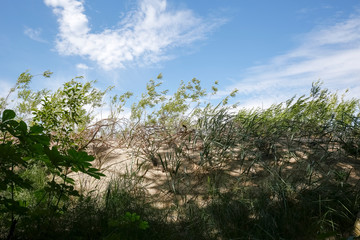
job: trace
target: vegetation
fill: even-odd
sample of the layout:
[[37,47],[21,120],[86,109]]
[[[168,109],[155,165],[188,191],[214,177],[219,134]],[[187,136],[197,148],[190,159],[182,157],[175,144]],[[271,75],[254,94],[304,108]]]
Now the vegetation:
[[[321,88],[321,82],[313,83],[309,96],[295,97],[266,109],[239,109],[228,105],[229,98],[235,96],[236,89],[216,105],[204,100],[217,93],[217,81],[209,94],[202,86],[196,78],[187,83],[181,82],[179,88],[171,96],[168,90],[162,90],[161,74],[156,80],[150,80],[140,100],[131,106],[131,119],[120,118],[123,108],[132,94],[128,92],[111,98],[111,113],[108,118],[95,122],[92,110],[103,105],[104,97],[112,88],[101,91],[93,86],[96,82],[85,82],[80,78],[73,79],[54,93],[44,90],[33,92],[29,86],[33,76],[27,72],[21,74],[15,86],[6,98],[0,100],[1,119],[0,128],[0,238],[5,239],[346,239],[355,236],[354,223],[360,210],[359,160],[360,156],[360,99],[349,99]],[[116,158],[120,150],[127,152],[122,168],[116,168],[121,159]],[[17,102],[11,103],[9,95],[18,92]],[[47,71],[42,76],[50,78],[51,72]],[[6,109],[10,106],[16,111]]]

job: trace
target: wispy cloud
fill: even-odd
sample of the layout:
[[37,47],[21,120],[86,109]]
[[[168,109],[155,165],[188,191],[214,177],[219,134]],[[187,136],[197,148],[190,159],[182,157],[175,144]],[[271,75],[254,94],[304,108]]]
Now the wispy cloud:
[[360,14],[350,16],[347,19],[327,27],[318,28],[304,36],[299,47],[289,51],[283,55],[274,57],[266,64],[250,68],[232,88],[238,88],[241,102],[243,106],[259,106],[263,105],[268,106],[276,102],[283,101],[296,94],[301,95],[308,92],[311,86],[311,83],[319,79],[323,81],[326,87],[332,90],[341,90],[350,89],[350,96],[355,97],[360,97],[359,91],[360,87]]
[[85,64],[81,63],[77,64],[76,67],[77,69],[86,70],[90,69],[90,67]]
[[222,21],[207,21],[197,16],[190,10],[185,9],[179,10],[168,9],[166,0],[141,0],[136,10],[129,13],[122,19],[117,28],[104,30],[100,33],[92,33],[84,10],[83,1],[77,0],[44,0],[46,5],[53,8],[54,13],[58,16],[59,28],[59,32],[56,47],[59,53],[66,55],[78,55],[87,57],[92,60],[97,62],[101,67],[107,70],[118,68],[123,68],[129,64],[134,63],[148,64],[157,62],[167,58],[167,50],[173,47],[183,46],[205,37],[207,33]]
[[35,29],[29,27],[25,27],[24,34],[28,36],[31,39],[35,41],[37,41],[43,43],[47,43],[47,41],[41,37],[41,32],[43,31],[39,28]]

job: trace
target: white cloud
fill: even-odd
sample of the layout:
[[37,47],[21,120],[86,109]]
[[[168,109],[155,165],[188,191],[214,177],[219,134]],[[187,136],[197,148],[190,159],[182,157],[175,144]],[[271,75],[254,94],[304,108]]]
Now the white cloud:
[[308,93],[311,87],[311,83],[319,79],[324,82],[324,86],[333,91],[339,90],[343,91],[349,88],[349,95],[355,97],[360,98],[360,94],[355,90],[360,88],[360,15],[353,15],[347,19],[331,26],[319,28],[307,34],[298,48],[289,51],[283,55],[275,57],[266,64],[258,66],[248,69],[239,82],[228,89],[232,89],[236,87],[239,91],[240,100],[243,106],[256,106],[261,107],[266,99],[266,106],[272,103],[283,101],[296,94],[300,95]]
[[92,33],[88,23],[88,19],[84,12],[83,1],[77,0],[44,0],[45,4],[53,8],[54,13],[58,16],[59,28],[59,32],[56,47],[59,53],[66,55],[76,55],[85,56],[92,60],[97,62],[100,66],[106,70],[117,68],[124,68],[127,64],[136,63],[146,64],[157,62],[167,58],[166,53],[169,48],[186,45],[203,38],[216,25],[222,22],[206,22],[202,18],[196,17],[191,10],[172,10],[168,9],[166,0],[141,0],[136,10],[125,16],[119,24],[119,27],[115,29],[106,29],[100,33]]
[[81,63],[77,64],[76,67],[77,69],[86,70],[90,69],[90,67],[85,64]]
[[46,43],[47,41],[42,38],[41,35],[42,30],[40,28],[36,29],[31,28],[27,27],[25,27],[24,34],[28,36],[31,39],[35,41],[42,42],[42,43]]

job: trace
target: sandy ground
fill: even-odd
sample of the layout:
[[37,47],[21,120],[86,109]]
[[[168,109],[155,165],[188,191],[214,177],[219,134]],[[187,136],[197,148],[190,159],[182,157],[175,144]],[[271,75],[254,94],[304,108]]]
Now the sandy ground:
[[[155,203],[157,207],[162,208],[168,207],[176,201],[180,203],[191,201],[203,202],[203,198],[209,189],[207,189],[208,173],[194,163],[195,161],[184,159],[177,175],[169,168],[166,172],[163,168],[161,164],[154,166],[151,161],[147,160],[144,156],[139,153],[138,149],[130,148],[111,147],[98,153],[94,166],[100,169],[106,176],[98,180],[82,174],[72,172],[71,177],[77,180],[77,188],[82,192],[91,192],[94,194],[100,194],[104,192],[112,179],[120,179],[122,184],[128,188],[136,186],[142,188],[147,194],[151,202]],[[253,176],[257,183],[263,174],[267,174],[263,166],[257,163],[251,165],[241,166],[231,163],[221,168],[224,177],[219,181],[229,182],[239,179],[247,168],[249,176]],[[344,159],[344,161],[327,163],[323,166],[333,168],[340,173],[349,173],[348,183],[355,185],[359,183],[360,175],[360,163],[355,159]],[[304,171],[303,166],[298,164],[296,158],[291,158],[282,162],[284,171],[295,172],[299,172]],[[242,186],[256,186],[256,182],[247,180],[242,182]],[[196,152],[192,154],[193,159],[197,159],[200,154]],[[177,191],[181,192],[181,194],[173,194]],[[302,157],[306,160],[306,155]],[[299,153],[300,157],[303,154]]]

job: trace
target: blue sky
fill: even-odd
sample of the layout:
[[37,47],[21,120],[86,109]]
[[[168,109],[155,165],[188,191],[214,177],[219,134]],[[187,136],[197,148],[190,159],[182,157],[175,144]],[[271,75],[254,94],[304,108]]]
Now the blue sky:
[[6,0],[0,2],[0,95],[5,95],[20,73],[28,69],[33,75],[48,70],[55,72],[51,79],[34,78],[32,87],[54,89],[76,76],[83,75],[88,80],[98,80],[98,87],[103,88],[110,85],[115,85],[114,94],[132,90],[137,96],[144,90],[147,81],[162,72],[166,88],[175,90],[181,80],[188,81],[195,77],[201,81],[205,88],[210,89],[213,81],[220,81],[220,95],[224,95],[236,88],[240,91],[236,100],[246,107],[266,106],[283,101],[293,96],[308,93],[312,83],[320,78],[331,91],[350,89],[349,97],[360,97],[360,2],[356,0],[303,0],[299,1],[279,0],[195,0],[142,0],[134,1],[102,0],[39,0],[35,1],[21,0],[12,1]]

